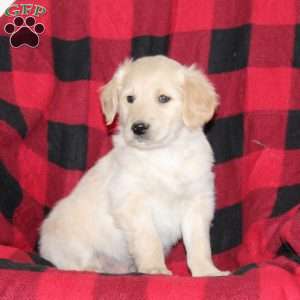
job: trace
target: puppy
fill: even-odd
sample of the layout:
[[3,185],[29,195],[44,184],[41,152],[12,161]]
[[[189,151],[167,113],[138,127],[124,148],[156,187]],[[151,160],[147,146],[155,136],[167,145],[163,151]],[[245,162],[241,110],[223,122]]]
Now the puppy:
[[127,60],[120,66],[111,80],[101,91],[102,107],[108,125],[112,123],[117,113],[119,114],[119,133],[113,137],[114,147],[112,151],[100,160],[86,173],[70,195],[58,202],[41,226],[40,251],[42,256],[55,264],[58,268],[68,270],[83,270],[107,273],[121,273],[138,272],[152,274],[171,274],[165,263],[165,256],[176,242],[182,238],[186,249],[188,266],[193,276],[214,276],[227,275],[228,272],[219,270],[214,266],[211,256],[209,233],[215,206],[214,177],[212,170],[214,160],[212,150],[202,130],[203,125],[212,118],[218,102],[218,98],[213,86],[203,74],[193,66],[186,67],[173,60],[163,56],[139,58],[137,61]]

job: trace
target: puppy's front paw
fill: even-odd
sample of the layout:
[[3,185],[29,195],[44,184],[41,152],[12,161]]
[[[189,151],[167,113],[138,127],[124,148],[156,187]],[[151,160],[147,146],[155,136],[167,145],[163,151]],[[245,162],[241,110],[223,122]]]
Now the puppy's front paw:
[[145,268],[141,268],[139,271],[139,272],[147,274],[157,274],[172,275],[172,272],[166,268],[164,267],[149,267]]
[[218,269],[214,266],[201,266],[203,267],[193,268],[191,271],[193,277],[202,277],[207,276],[211,277],[216,276],[226,276],[231,274],[231,272],[229,271],[222,271]]
[[195,277],[208,277],[223,276],[227,276],[231,274],[231,272],[229,271],[222,271],[217,269],[215,270],[201,270],[192,272],[192,276]]

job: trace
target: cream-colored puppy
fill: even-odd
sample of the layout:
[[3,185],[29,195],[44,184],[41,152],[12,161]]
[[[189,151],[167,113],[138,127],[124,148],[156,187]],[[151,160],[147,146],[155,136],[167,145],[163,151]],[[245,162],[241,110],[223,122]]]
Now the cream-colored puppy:
[[140,58],[135,61],[127,60],[120,66],[110,82],[101,90],[102,106],[108,124],[112,123],[115,116],[119,112],[119,133],[114,136],[114,148],[109,154],[99,160],[84,176],[70,195],[58,202],[41,227],[40,251],[42,256],[55,264],[58,268],[70,270],[93,270],[98,272],[115,273],[133,272],[170,274],[164,259],[170,248],[182,237],[187,253],[187,262],[193,276],[216,276],[229,274],[217,269],[212,262],[209,232],[215,206],[214,175],[212,171],[213,159],[212,150],[201,127],[212,118],[218,102],[216,93],[212,85],[204,75],[194,67],[186,67],[171,59],[161,56]]

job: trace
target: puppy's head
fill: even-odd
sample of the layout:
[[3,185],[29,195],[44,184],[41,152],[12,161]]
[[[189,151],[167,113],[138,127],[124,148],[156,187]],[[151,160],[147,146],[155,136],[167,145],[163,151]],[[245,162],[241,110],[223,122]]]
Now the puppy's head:
[[199,128],[212,118],[216,107],[218,103],[218,98],[213,86],[204,75],[194,66],[188,67],[184,66],[173,60],[163,56],[153,56],[141,58],[135,61],[127,60],[120,66],[111,80],[103,88],[101,92],[102,108],[108,125],[112,123],[116,114],[119,113],[120,123],[120,130],[128,144],[140,148],[153,148],[163,146],[174,140],[184,126],[193,129]]

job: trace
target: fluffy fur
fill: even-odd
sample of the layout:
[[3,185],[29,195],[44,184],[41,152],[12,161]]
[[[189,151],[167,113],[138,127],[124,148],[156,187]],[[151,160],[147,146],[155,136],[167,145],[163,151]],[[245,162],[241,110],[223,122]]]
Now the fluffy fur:
[[[171,274],[165,264],[164,257],[175,243],[182,237],[186,248],[188,266],[193,276],[210,276],[227,275],[229,272],[217,270],[212,261],[209,234],[209,230],[215,206],[213,163],[213,153],[201,127],[213,116],[218,100],[213,86],[203,74],[193,66],[187,67],[163,56],[154,56],[139,59],[135,61],[127,60],[119,67],[112,79],[101,91],[102,107],[108,124],[112,123],[116,114],[119,113],[120,131],[113,137],[114,147],[109,154],[99,160],[84,176],[69,196],[59,201],[41,226],[40,252],[43,257],[51,261],[59,268],[69,270],[90,270],[109,273],[123,273],[134,272]],[[145,135],[139,136],[133,133],[132,125],[137,122],[144,122],[150,126]],[[159,101],[161,95],[167,95],[171,99],[164,104]],[[135,97],[133,103],[128,102],[128,95]]]

